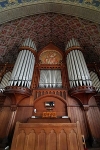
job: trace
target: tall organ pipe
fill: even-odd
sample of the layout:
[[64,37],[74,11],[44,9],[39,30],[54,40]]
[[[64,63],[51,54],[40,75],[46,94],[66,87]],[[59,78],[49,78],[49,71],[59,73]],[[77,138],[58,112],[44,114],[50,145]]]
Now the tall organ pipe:
[[[70,69],[70,64],[69,60],[70,62],[69,58],[69,54],[67,57],[66,63],[67,61],[67,67],[69,71]],[[68,72],[68,74],[70,82],[70,86],[72,89],[72,85],[71,76],[71,72],[72,71]]]
[[85,60],[81,51],[81,48],[79,43],[76,39],[72,38],[69,42],[68,40],[68,44],[66,46],[66,50],[65,48],[67,55],[67,62],[68,74],[69,78],[70,88],[73,88],[79,86],[92,86],[92,83],[90,77],[89,72],[86,65]]
[[88,86],[92,86],[92,83],[90,77],[89,72],[86,65],[82,52],[80,52],[80,54],[82,61],[84,69],[86,79],[87,83]]
[[17,58],[16,62],[14,66],[17,66],[15,67],[14,67],[12,72],[11,77],[12,80],[10,80],[9,85],[13,86],[11,85],[13,85],[13,81],[16,73],[16,71],[18,67],[18,65],[20,61],[21,55],[21,50]]
[[72,77],[71,67],[70,62],[70,57],[68,53],[67,62],[67,66],[68,70],[70,70],[70,72],[68,72],[68,74],[70,81],[70,86],[72,87],[73,86]]
[[70,60],[71,58],[72,68],[72,78],[74,79],[73,82],[74,86],[76,86],[76,82],[75,82],[77,78],[77,76],[76,78],[77,74],[75,74],[75,69],[73,57],[72,52],[71,51],[71,56]]
[[32,79],[33,71],[34,71],[35,59],[34,55],[36,52],[36,47],[34,43],[31,39],[27,38],[29,39],[26,39],[23,43],[21,47],[21,51],[20,51],[15,64],[13,69],[11,77],[9,82],[9,86],[20,86],[28,88],[30,88],[31,83]]

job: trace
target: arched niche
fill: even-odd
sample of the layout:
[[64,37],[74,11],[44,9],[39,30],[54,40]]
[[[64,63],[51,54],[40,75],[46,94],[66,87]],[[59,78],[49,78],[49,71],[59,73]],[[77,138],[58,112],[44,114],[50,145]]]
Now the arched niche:
[[47,95],[39,97],[38,99],[34,101],[34,107],[33,116],[40,117],[40,118],[43,116],[43,112],[55,112],[57,117],[58,118],[62,118],[62,116],[67,116],[67,105],[66,101],[62,98],[58,96],[51,94],[52,95]]

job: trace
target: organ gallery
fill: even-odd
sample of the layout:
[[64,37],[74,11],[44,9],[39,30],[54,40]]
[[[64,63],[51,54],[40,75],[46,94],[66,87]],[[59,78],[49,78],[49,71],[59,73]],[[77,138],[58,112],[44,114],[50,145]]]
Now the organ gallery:
[[15,64],[1,64],[0,81],[0,145],[5,148],[7,146],[11,147],[11,150],[20,150],[24,149],[31,150],[47,149],[52,150],[66,150],[64,149],[73,150],[83,150],[89,145],[92,147],[99,147],[100,145],[100,101],[99,103],[100,97],[99,93],[100,91],[100,65],[95,63],[86,64],[83,53],[83,49],[77,39],[73,38],[67,42],[64,50],[60,49],[52,42],[51,42],[45,47],[38,51],[34,41],[30,37],[24,40],[19,48],[19,53],[16,60]]

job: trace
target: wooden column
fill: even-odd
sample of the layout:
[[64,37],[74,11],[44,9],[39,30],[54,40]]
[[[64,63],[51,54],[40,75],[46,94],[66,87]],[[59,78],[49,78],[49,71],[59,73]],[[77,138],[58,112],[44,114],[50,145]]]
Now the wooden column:
[[[95,124],[95,127],[93,127],[94,125],[92,125],[93,123],[93,119],[90,119],[94,116],[89,115],[89,109],[90,109],[89,105],[84,105],[83,107],[85,112],[86,120],[87,118],[88,127],[90,135],[90,141],[93,143],[91,145],[93,146],[91,147],[95,147],[93,148],[98,147],[100,146],[99,142],[96,137],[96,133],[95,129],[97,125],[96,121]],[[93,115],[93,114],[92,113],[92,115]],[[95,117],[96,117],[96,116],[95,115]],[[99,117],[99,116],[98,115],[98,117]],[[98,132],[99,132],[99,131],[98,130]]]
[[27,88],[20,87],[14,86],[10,87],[12,86],[9,86],[5,88],[5,90],[4,94],[8,97],[10,98],[11,102],[11,106],[10,107],[12,112],[11,117],[9,121],[8,128],[7,129],[6,136],[9,136],[10,137],[10,141],[11,140],[15,124],[15,120],[17,111],[17,105],[24,99],[30,96],[31,94],[31,90]]

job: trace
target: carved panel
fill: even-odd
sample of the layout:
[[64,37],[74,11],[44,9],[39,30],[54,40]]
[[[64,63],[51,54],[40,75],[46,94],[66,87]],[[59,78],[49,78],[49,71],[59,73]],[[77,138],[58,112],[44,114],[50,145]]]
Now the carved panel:
[[35,123],[26,123],[20,124],[22,123],[17,123],[17,124],[14,135],[12,145],[11,150],[31,150],[83,150],[82,138],[81,135],[79,123],[78,122],[76,123],[57,123],[59,124],[51,123],[39,123],[41,124]]

